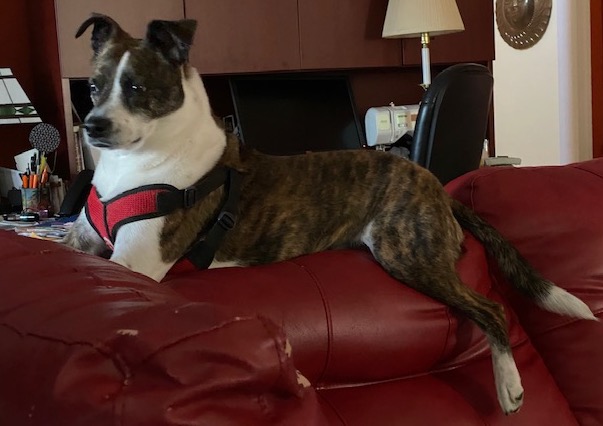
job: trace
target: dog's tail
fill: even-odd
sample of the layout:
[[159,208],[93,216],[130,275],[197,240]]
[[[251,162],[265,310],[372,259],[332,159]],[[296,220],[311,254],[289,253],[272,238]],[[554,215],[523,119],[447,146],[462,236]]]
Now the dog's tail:
[[553,312],[579,318],[597,320],[590,309],[583,301],[545,279],[525,260],[515,247],[508,242],[497,230],[481,218],[469,208],[456,200],[452,200],[452,208],[454,216],[461,226],[473,234],[484,246],[489,255],[496,260],[502,273],[508,281],[512,283],[517,289],[544,309]]

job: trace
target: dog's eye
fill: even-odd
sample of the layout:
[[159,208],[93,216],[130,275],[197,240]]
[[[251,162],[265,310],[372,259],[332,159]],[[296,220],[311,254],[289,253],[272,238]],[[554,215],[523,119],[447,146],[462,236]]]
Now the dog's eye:
[[96,94],[99,90],[98,86],[94,83],[91,83],[89,84],[90,92],[92,95]]
[[141,85],[133,84],[131,86],[132,91],[137,93],[141,93],[146,91],[146,87]]

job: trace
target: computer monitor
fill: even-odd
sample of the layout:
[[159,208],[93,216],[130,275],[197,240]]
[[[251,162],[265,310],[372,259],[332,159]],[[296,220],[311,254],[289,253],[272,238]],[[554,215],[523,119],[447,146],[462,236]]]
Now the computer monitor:
[[239,76],[230,78],[231,91],[242,143],[264,153],[274,155],[289,155],[305,153],[311,151],[324,151],[362,148],[365,144],[364,132],[358,119],[352,94],[347,76],[285,75],[276,76]]

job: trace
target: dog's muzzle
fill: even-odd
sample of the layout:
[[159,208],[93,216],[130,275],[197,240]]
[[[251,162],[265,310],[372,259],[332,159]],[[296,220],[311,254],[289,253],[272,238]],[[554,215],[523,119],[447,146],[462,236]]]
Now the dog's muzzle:
[[99,148],[112,146],[114,144],[110,141],[110,137],[113,131],[113,125],[111,120],[101,116],[89,116],[84,123],[84,127],[88,135],[90,144]]

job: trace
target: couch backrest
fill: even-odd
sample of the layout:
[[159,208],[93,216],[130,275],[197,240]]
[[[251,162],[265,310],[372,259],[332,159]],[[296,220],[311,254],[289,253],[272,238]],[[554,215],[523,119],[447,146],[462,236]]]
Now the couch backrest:
[[[598,317],[603,315],[603,158],[565,166],[513,168],[484,168],[461,177],[448,184],[446,188],[455,197],[471,207],[494,226],[519,249],[529,262],[547,278],[584,300]],[[523,326],[582,424],[601,424],[603,417],[603,324],[576,320],[542,311],[503,282],[498,290],[503,293],[513,306]]]

